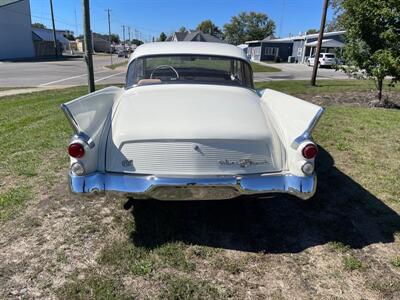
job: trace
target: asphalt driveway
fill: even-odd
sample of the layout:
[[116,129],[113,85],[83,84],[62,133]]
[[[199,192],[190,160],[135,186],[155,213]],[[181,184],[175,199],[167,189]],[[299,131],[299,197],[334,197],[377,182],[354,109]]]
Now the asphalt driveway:
[[[312,72],[312,67],[302,64],[278,63],[271,63],[257,62],[257,63],[278,68],[282,70],[281,72],[261,73],[254,73],[254,81],[257,82],[276,80],[310,80]],[[345,73],[328,68],[318,68],[317,79],[347,79],[348,77]]]

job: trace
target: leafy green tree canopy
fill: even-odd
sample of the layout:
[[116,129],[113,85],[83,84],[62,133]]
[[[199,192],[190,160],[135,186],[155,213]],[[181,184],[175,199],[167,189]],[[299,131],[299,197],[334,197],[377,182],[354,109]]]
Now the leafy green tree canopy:
[[208,19],[203,21],[198,25],[196,29],[208,34],[215,36],[217,36],[221,35],[222,32],[221,31],[212,21]]
[[310,29],[309,30],[308,29],[306,33],[307,35],[310,34],[315,34],[319,32],[319,30],[315,29]]
[[131,45],[132,44],[139,46],[143,44],[143,41],[136,39],[132,39],[131,41]]
[[33,23],[32,26],[32,27],[42,29],[47,29],[47,28],[44,24],[36,22],[37,23]]
[[386,105],[382,99],[383,82],[385,78],[391,78],[392,85],[399,81],[400,77],[400,0],[340,0],[338,5],[341,15],[340,23],[346,31],[346,43],[343,54],[347,67],[342,67],[350,75],[368,77],[374,79],[376,83],[378,92],[378,97],[381,105]]
[[269,36],[273,35],[276,26],[274,21],[270,19],[267,15],[263,13],[251,12],[243,12],[236,16],[232,16],[230,23],[224,25],[224,35],[226,40],[231,43],[236,45],[241,44],[249,40],[261,40]]
[[120,42],[120,38],[118,34],[111,34],[111,42],[114,43],[119,44]]
[[68,39],[70,41],[75,41],[75,37],[74,36],[72,33],[67,33],[63,35],[65,36],[64,37]]
[[164,32],[161,32],[160,37],[159,35],[158,41],[164,42],[165,40],[166,42],[167,36]]

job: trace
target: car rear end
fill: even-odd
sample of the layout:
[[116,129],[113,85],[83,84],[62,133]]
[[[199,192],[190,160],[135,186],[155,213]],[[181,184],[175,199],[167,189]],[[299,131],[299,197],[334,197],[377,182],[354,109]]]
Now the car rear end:
[[337,60],[335,54],[329,53],[324,53],[322,58],[320,58],[320,65],[323,66],[332,66],[337,64]]

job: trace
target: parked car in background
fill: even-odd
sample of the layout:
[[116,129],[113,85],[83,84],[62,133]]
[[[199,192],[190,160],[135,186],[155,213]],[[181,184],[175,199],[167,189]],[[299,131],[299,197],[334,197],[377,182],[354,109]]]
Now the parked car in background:
[[127,50],[126,50],[120,49],[122,50],[118,50],[117,56],[120,57],[128,58],[128,54]]
[[286,94],[268,89],[257,91],[254,87],[252,69],[245,53],[239,48],[230,44],[202,42],[180,42],[176,43],[149,43],[141,46],[131,55],[124,88],[109,87],[65,103],[62,107],[75,132],[69,145],[70,166],[69,177],[71,191],[80,194],[110,192],[136,198],[149,198],[163,200],[186,200],[229,199],[244,195],[256,195],[284,193],[307,199],[314,195],[317,183],[314,169],[317,147],[310,136],[323,111],[321,107]]
[[[320,53],[319,58],[319,66],[323,67],[324,66],[330,67],[337,64],[338,63],[338,59],[337,61],[335,54],[331,53]],[[307,59],[307,65],[310,66],[314,66],[315,60],[315,55],[313,55]]]

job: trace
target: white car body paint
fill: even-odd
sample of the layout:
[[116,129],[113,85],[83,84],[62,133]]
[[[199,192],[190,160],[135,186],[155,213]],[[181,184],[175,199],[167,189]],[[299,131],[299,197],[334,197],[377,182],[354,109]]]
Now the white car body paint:
[[131,54],[129,62],[131,62],[136,59],[140,57],[156,55],[173,55],[184,54],[209,55],[230,57],[239,59],[248,60],[248,58],[245,53],[241,48],[228,44],[220,43],[194,42],[181,42],[177,43],[173,42],[159,42],[155,43],[147,43],[140,46]]
[[[77,133],[72,140],[83,142],[86,152],[83,158],[71,158],[71,164],[78,162],[84,166],[87,176],[70,176],[72,191],[79,193],[87,193],[93,191],[115,191],[132,195],[143,194],[158,198],[160,193],[153,193],[153,188],[168,186],[190,189],[193,184],[205,187],[218,185],[235,190],[233,194],[282,192],[291,193],[305,200],[314,195],[316,183],[312,177],[303,173],[302,166],[307,162],[314,163],[314,159],[305,159],[301,152],[304,145],[313,143],[310,135],[322,111],[321,107],[288,95],[271,90],[258,91],[239,86],[204,84],[155,84],[153,85],[135,86],[129,89],[110,87],[65,103],[62,107]],[[163,54],[181,54],[220,55],[247,60],[243,51],[235,46],[200,42],[176,43],[149,43],[140,47],[131,55],[131,60],[148,55]]]

